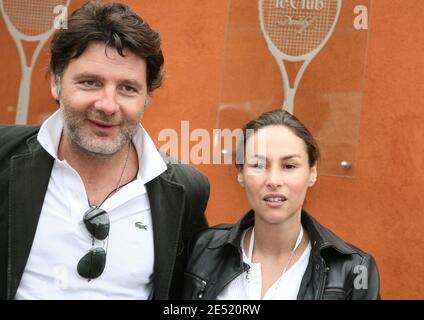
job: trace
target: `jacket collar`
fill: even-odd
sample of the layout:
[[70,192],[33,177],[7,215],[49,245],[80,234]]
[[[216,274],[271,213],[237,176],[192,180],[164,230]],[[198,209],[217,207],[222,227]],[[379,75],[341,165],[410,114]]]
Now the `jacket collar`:
[[[323,226],[315,219],[304,210],[302,210],[301,222],[308,232],[311,240],[312,249],[314,254],[320,255],[321,251],[330,248],[332,248],[341,253],[346,254],[351,254],[355,252],[353,248],[347,244],[340,238],[332,232]],[[250,210],[247,214],[242,217],[238,222],[231,227],[230,231],[226,237],[221,237],[210,245],[209,248],[217,248],[228,244],[237,248],[239,247],[243,231],[249,227],[254,225],[254,211]]]
[[317,220],[307,213],[306,211],[302,210],[302,214],[301,219],[302,224],[307,230],[309,234],[311,241],[312,249],[314,254],[318,254],[322,251],[331,248],[343,254],[349,255],[357,252],[349,245],[343,240],[328,229],[320,224]]
[[218,228],[222,227],[225,228],[229,228],[230,232],[226,236],[218,238],[217,240],[211,243],[208,247],[212,249],[218,248],[228,244],[234,246],[235,248],[239,248],[242,235],[244,230],[254,225],[254,212],[255,211],[251,210],[241,218],[236,224],[232,225],[223,225],[216,227]]

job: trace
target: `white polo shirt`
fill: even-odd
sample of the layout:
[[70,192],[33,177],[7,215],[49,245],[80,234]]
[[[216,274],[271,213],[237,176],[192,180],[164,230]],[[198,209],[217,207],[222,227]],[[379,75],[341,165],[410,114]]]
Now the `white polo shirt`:
[[151,211],[145,184],[165,171],[166,165],[148,134],[140,124],[132,140],[138,154],[139,168],[137,179],[123,187],[104,202],[101,208],[108,212],[110,219],[110,228],[109,237],[104,241],[95,239],[94,247],[102,247],[107,251],[106,266],[99,278],[88,281],[80,276],[77,271],[77,263],[92,247],[92,237],[86,229],[82,221],[84,213],[89,209],[88,199],[81,176],[65,161],[59,160],[57,152],[64,124],[62,108],[44,122],[39,131],[38,140],[43,148],[55,159],[34,240],[26,267],[16,295],[16,299],[147,299],[152,293],[154,257],[153,234]]

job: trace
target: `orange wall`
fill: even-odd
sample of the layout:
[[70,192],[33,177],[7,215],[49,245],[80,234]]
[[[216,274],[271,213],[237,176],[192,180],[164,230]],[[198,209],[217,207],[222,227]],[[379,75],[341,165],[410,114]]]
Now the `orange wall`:
[[[374,0],[372,10],[364,100],[361,117],[360,141],[354,178],[321,176],[317,185],[309,194],[307,208],[322,222],[344,238],[374,255],[380,268],[382,283],[382,297],[388,299],[424,299],[424,251],[421,236],[424,225],[424,217],[420,214],[424,204],[420,189],[424,190],[424,91],[424,58],[424,38],[421,33],[423,26],[421,14],[424,10],[424,2],[420,0]],[[190,128],[204,128],[211,132],[216,122],[224,57],[225,39],[229,4],[228,0],[201,1],[195,0],[175,1],[171,0],[127,0],[153,27],[161,32],[166,62],[167,82],[154,94],[154,98],[145,116],[144,125],[155,140],[162,128],[173,128],[179,131],[181,120],[190,120]],[[248,205],[235,179],[235,171],[231,166],[201,165],[197,167],[209,176],[212,189],[207,214],[211,224],[234,221],[248,209]],[[20,67],[14,43],[0,18],[0,123],[13,123],[20,75]],[[47,46],[39,59],[33,74],[30,119],[30,123],[38,123],[57,108],[49,95],[48,82],[43,75],[48,62]],[[71,10],[85,1],[73,0]]]

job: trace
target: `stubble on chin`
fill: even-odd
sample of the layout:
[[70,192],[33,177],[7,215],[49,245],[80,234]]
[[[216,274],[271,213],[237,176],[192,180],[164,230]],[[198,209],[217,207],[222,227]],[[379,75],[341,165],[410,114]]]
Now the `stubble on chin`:
[[[69,140],[73,147],[73,149],[79,149],[78,151],[89,156],[112,156],[121,150],[131,139],[139,122],[134,123],[121,121],[119,132],[116,137],[110,138],[96,135],[87,128],[87,119],[89,119],[88,112],[84,112],[77,114],[71,112],[65,108],[64,113],[65,126],[64,133],[65,138]],[[104,115],[95,117],[95,118],[106,122],[112,122]]]

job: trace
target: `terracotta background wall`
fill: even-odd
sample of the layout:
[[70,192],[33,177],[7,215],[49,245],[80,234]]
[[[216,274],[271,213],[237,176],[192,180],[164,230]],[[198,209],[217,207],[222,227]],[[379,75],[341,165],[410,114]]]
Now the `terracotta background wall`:
[[[424,0],[374,0],[370,18],[371,22],[364,96],[361,118],[360,139],[355,178],[321,176],[318,183],[309,193],[307,208],[324,224],[344,238],[374,255],[380,268],[382,284],[382,297],[388,299],[424,299],[424,249],[422,237],[424,226],[424,198],[421,194],[424,189],[424,60],[422,56],[424,45],[422,14],[424,10]],[[161,32],[166,63],[167,80],[163,87],[154,93],[154,98],[145,116],[144,125],[156,141],[160,130],[172,127],[179,132],[181,120],[190,120],[190,129],[203,128],[211,132],[216,122],[224,55],[226,29],[229,5],[229,0],[200,1],[196,0],[127,0],[156,29]],[[200,165],[196,166],[209,176],[212,189],[207,214],[211,224],[235,221],[248,209],[248,205],[235,179],[236,171],[230,166]],[[13,123],[20,76],[20,65],[14,43],[0,18],[0,123]],[[38,62],[33,73],[29,123],[39,123],[56,109],[49,93],[48,82],[44,76],[48,60],[47,45]],[[85,1],[72,0],[71,11]]]

